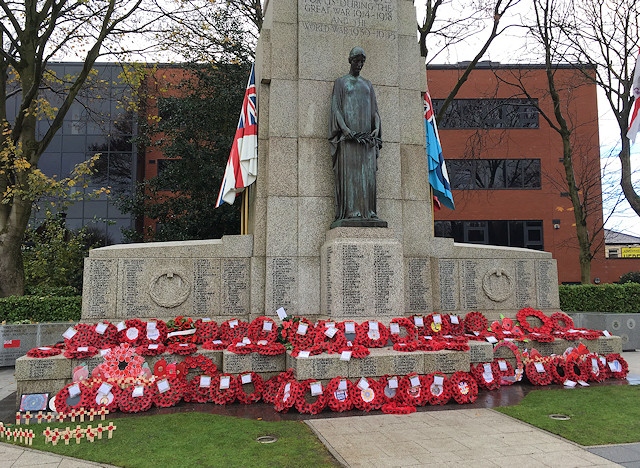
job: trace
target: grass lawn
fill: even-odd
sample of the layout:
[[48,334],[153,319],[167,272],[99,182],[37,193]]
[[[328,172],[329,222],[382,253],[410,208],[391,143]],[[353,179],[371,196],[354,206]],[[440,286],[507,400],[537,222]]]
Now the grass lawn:
[[[340,466],[307,426],[301,421],[268,422],[217,415],[192,412],[160,415],[117,418],[112,420],[116,426],[112,439],[106,439],[106,432],[102,439],[91,443],[83,439],[79,445],[73,439],[68,446],[61,442],[54,446],[50,443],[45,445],[42,431],[46,428],[45,424],[28,426],[37,430],[33,443],[33,448],[82,459],[125,467],[260,467],[333,467]],[[276,443],[265,444],[256,442],[257,437],[269,435],[279,438]],[[77,423],[49,424],[49,427],[74,428]],[[85,422],[81,425],[96,427],[99,422]]]
[[[608,385],[569,389],[548,389],[532,391],[516,406],[495,408],[500,412],[585,446],[622,443],[640,442],[640,386],[620,385]],[[552,414],[560,414],[569,416],[570,420],[553,420],[548,416]]]

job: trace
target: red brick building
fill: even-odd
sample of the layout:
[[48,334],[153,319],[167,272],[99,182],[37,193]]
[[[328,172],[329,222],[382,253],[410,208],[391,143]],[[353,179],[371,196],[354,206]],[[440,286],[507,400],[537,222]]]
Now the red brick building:
[[[549,251],[557,261],[559,281],[563,283],[580,282],[579,254],[574,215],[565,180],[561,137],[553,127],[553,108],[548,89],[545,69],[541,66],[514,66],[483,62],[473,71],[438,125],[439,132],[456,206],[455,212],[444,208],[435,214],[435,235],[454,238],[458,242],[478,243],[530,248]],[[606,259],[605,255],[596,90],[596,86],[585,81],[580,71],[570,66],[558,66],[555,77],[562,99],[564,112],[573,131],[573,149],[574,171],[582,196],[588,196],[588,228],[595,253],[591,266],[591,282],[614,282],[627,271],[640,271],[640,259]],[[427,66],[428,87],[437,112],[462,73],[465,65]],[[529,98],[523,93],[520,84],[529,92]],[[551,125],[542,115],[551,116]]]

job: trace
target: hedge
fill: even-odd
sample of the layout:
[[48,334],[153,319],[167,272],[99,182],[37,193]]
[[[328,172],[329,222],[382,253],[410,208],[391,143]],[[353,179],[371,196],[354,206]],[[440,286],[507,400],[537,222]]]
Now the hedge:
[[582,285],[563,285],[559,287],[560,307],[562,311],[569,312],[599,312],[622,313],[640,313],[640,284],[636,283],[626,283],[622,284]]
[[11,296],[4,298],[0,298],[0,322],[12,323],[29,321],[32,322],[50,322],[79,321],[81,317],[82,296],[62,297],[28,296]]

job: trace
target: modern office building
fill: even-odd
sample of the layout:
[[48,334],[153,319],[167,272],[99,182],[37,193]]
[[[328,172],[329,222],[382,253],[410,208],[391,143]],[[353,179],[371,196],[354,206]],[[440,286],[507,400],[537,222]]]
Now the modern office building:
[[[435,213],[435,232],[437,236],[451,237],[460,242],[521,247],[551,252],[558,265],[559,280],[564,283],[580,282],[579,253],[573,209],[566,184],[562,141],[559,134],[545,118],[544,113],[553,119],[553,105],[549,94],[545,69],[541,66],[505,65],[493,62],[480,62],[438,123],[439,132],[455,202],[456,210],[443,209]],[[558,66],[555,76],[563,102],[563,110],[572,129],[574,172],[582,197],[588,197],[588,228],[595,255],[591,265],[592,282],[615,282],[626,272],[640,270],[640,261],[632,259],[605,259],[596,86],[584,79],[582,71],[570,66]],[[427,70],[428,85],[436,114],[466,66],[465,62],[457,65],[428,65]]]
[[[129,107],[133,95],[130,87],[122,78],[123,66],[113,63],[101,63],[94,66],[95,74],[91,75],[87,85],[79,94],[66,116],[62,127],[55,136],[38,163],[38,167],[45,175],[63,179],[69,176],[76,165],[99,153],[100,157],[96,165],[97,172],[91,177],[87,188],[76,186],[70,190],[82,192],[83,199],[62,210],[66,221],[67,228],[72,230],[87,226],[94,226],[112,243],[123,242],[122,228],[131,229],[135,226],[131,215],[123,213],[116,207],[115,196],[130,194],[135,182],[137,153],[134,138],[137,132],[137,112]],[[82,63],[61,63],[49,63],[48,70],[59,80],[64,81],[78,74],[82,68]],[[37,226],[45,217],[45,209],[50,207],[50,202],[55,200],[43,199],[32,213],[33,224]],[[10,97],[7,107],[9,123],[14,120],[20,104],[20,94]],[[62,103],[53,88],[43,93],[43,97],[56,108]],[[38,121],[38,132],[41,137],[52,123],[44,117]],[[109,187],[110,193],[94,199],[88,195],[100,187]]]

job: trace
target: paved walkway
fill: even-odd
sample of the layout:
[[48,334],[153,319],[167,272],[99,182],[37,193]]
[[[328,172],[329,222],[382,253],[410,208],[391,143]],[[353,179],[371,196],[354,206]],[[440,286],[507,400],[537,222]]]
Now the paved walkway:
[[[408,415],[393,415],[375,414],[358,417],[337,417],[307,420],[307,423],[340,462],[346,467],[527,467],[602,467],[623,466],[629,468],[640,468],[640,443],[585,448],[490,409],[462,408],[434,411],[422,411]],[[36,467],[65,468],[90,468],[109,466],[33,450],[0,442],[0,468]],[[12,368],[0,368],[0,400],[14,396],[16,384]],[[628,379],[631,383],[640,384],[640,352],[622,353],[629,364],[630,372]]]

